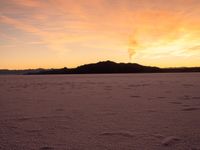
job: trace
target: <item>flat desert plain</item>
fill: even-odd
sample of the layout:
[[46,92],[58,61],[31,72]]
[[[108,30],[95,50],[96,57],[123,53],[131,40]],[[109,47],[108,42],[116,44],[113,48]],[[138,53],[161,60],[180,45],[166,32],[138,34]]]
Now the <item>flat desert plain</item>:
[[0,149],[3,150],[200,150],[200,73],[171,73],[169,74],[121,74],[77,75],[60,75],[16,76],[12,75],[8,76],[0,76]]

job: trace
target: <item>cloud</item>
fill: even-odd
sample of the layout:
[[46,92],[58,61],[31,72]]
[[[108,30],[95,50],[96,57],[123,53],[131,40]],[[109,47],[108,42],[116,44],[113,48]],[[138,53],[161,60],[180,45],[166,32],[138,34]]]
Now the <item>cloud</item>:
[[62,31],[55,31],[57,32],[45,30],[22,21],[12,18],[6,16],[0,15],[0,23],[3,23],[11,26],[14,27],[14,28],[24,32],[30,34],[37,36],[39,38],[40,42],[30,41],[30,43],[35,44],[33,43],[39,44],[37,43],[43,44],[52,49],[58,51],[65,49],[65,44],[67,43],[76,42],[84,39],[76,35],[63,33]]
[[45,3],[41,2],[44,0],[12,0],[12,3],[14,3],[18,5],[21,5],[27,7],[40,7]]
[[200,53],[200,45],[196,45],[187,49],[190,51],[199,51]]

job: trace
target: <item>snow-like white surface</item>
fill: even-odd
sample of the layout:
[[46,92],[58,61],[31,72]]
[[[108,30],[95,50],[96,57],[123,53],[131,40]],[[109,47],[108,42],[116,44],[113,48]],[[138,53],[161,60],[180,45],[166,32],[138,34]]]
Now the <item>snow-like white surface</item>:
[[5,150],[49,150],[53,149],[58,150],[169,150],[200,150],[200,73],[192,73],[184,74],[180,73],[178,74],[129,74],[107,75],[70,75],[18,76],[0,76],[0,149]]

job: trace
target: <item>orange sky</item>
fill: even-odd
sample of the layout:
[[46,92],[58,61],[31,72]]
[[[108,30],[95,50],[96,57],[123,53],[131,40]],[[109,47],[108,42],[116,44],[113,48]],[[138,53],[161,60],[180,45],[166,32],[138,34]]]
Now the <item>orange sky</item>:
[[39,68],[39,67],[46,68],[74,67],[86,63],[108,60],[119,62],[133,62],[148,65],[164,67],[191,66],[200,66],[200,0],[106,0],[0,0],[0,70],[5,68],[12,69]]

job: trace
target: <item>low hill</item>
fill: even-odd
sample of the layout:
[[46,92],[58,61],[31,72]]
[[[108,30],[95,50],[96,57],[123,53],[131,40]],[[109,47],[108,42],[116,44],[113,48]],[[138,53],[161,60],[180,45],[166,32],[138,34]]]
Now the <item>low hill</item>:
[[100,62],[92,64],[83,65],[71,70],[71,73],[75,73],[79,74],[86,73],[142,73],[142,72],[146,73],[151,72],[156,72],[160,71],[160,68],[154,67],[150,67],[144,66],[134,63],[117,63],[110,61],[106,61],[104,62]]

